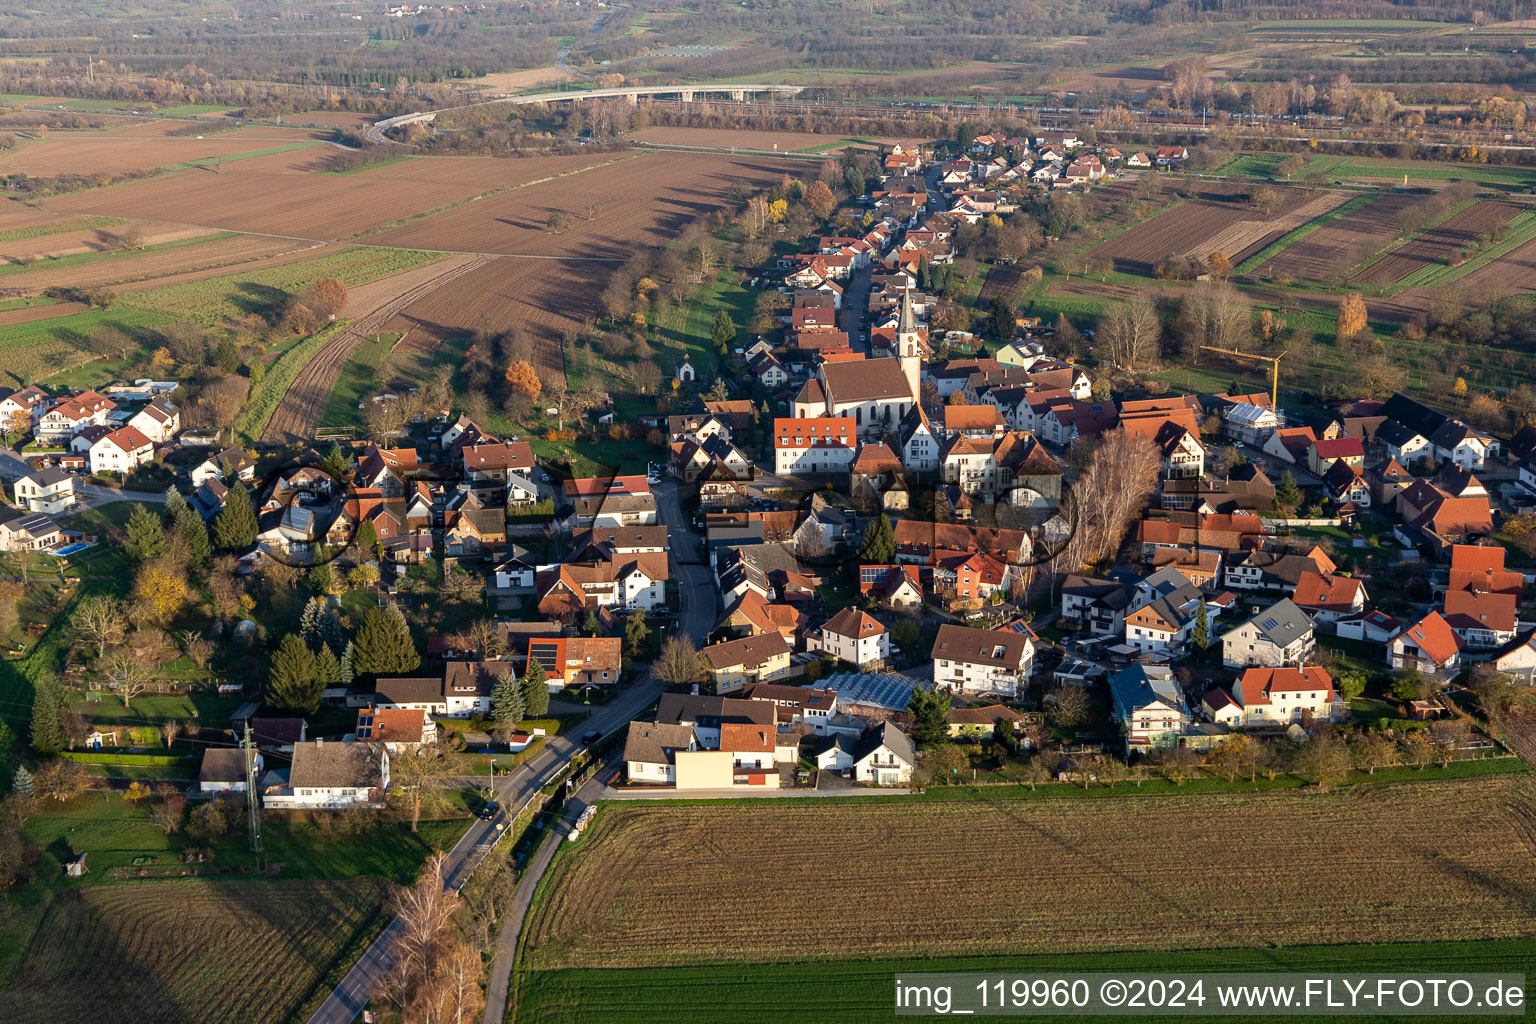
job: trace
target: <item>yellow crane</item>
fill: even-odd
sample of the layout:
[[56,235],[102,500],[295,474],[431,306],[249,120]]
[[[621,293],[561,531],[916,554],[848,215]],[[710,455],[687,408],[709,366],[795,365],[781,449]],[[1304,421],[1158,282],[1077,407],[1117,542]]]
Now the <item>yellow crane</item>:
[[1200,350],[1213,352],[1239,359],[1246,359],[1270,364],[1272,379],[1272,408],[1278,408],[1278,369],[1280,361],[1288,352],[1283,350],[1279,355],[1271,357],[1211,346],[1201,345]]

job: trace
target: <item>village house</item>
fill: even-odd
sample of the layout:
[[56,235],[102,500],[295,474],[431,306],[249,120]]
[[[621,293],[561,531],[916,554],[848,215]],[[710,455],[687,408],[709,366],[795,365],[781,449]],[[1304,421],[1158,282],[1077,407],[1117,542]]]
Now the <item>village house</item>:
[[1328,672],[1320,666],[1277,668],[1250,668],[1241,674],[1231,694],[1241,716],[1235,724],[1250,727],[1313,721],[1334,721],[1347,711],[1347,703],[1341,703]]
[[975,708],[963,707],[952,708],[949,715],[950,735],[958,741],[984,743],[993,739],[1001,723],[1012,730],[1015,735],[1029,721],[1025,716],[1004,705],[994,704]]
[[34,513],[0,523],[0,551],[11,552],[46,551],[59,546],[62,531],[50,516],[40,513]]
[[94,475],[110,472],[126,475],[139,466],[153,460],[153,443],[134,427],[127,426],[109,434],[92,444],[89,454],[91,471]]
[[353,737],[358,742],[382,742],[389,753],[398,753],[416,748],[423,744],[437,742],[437,726],[422,708],[382,708],[371,705],[359,711]]
[[37,422],[35,431],[38,441],[52,443],[65,441],[84,428],[91,425],[106,426],[111,412],[117,408],[116,403],[91,389],[77,395],[65,397],[41,415]]
[[737,690],[752,684],[777,680],[789,675],[791,666],[791,646],[776,632],[741,638],[704,647],[700,652],[706,662],[717,693]]
[[247,483],[255,479],[255,462],[242,448],[231,447],[217,453],[192,468],[189,472],[189,478],[194,488],[209,480],[223,481],[231,477]]
[[888,628],[867,613],[850,607],[841,610],[823,625],[809,641],[810,649],[862,669],[876,669],[890,656],[890,636]]
[[1286,597],[1223,635],[1223,664],[1229,667],[1260,666],[1278,667],[1303,665],[1311,655],[1315,645],[1314,631],[1310,618],[1291,600]]
[[1362,581],[1351,577],[1305,570],[1298,581],[1292,599],[1296,606],[1308,615],[1316,626],[1335,625],[1339,619],[1364,612],[1368,597]]
[[1432,611],[1398,633],[1386,646],[1388,664],[1396,671],[1417,671],[1426,676],[1449,679],[1455,676],[1461,669],[1461,642],[1445,618],[1438,611]]
[[[1155,660],[1165,660],[1182,652],[1198,624],[1205,595],[1194,582],[1173,566],[1166,566],[1137,582],[1131,602],[1123,618],[1123,648],[1120,653],[1155,656]],[[1216,610],[1206,608],[1208,630]]]
[[700,748],[693,728],[688,725],[633,721],[628,726],[623,756],[626,767],[626,779],[632,785],[675,785],[677,781],[675,754],[680,751],[692,751]]
[[498,678],[503,672],[516,676],[512,661],[463,662],[451,661],[446,664],[442,676],[403,677],[381,677],[376,681],[373,702],[376,707],[420,710],[429,715],[459,718],[490,714],[491,695]]
[[1107,677],[1112,702],[1111,719],[1125,731],[1125,749],[1127,756],[1136,753],[1145,754],[1156,749],[1177,746],[1178,738],[1189,726],[1190,714],[1187,700],[1182,687],[1169,667],[1136,663]]
[[292,764],[287,785],[268,788],[262,797],[266,809],[339,809],[355,806],[381,807],[390,782],[389,754],[383,743],[363,742],[329,742],[318,740],[295,744],[292,753]]
[[35,423],[48,409],[50,398],[47,392],[34,384],[16,391],[0,388],[0,431],[8,433],[25,433],[31,431]]
[[1029,632],[1018,633],[1009,631],[980,629],[946,623],[940,626],[930,652],[934,664],[933,677],[935,687],[965,694],[999,693],[1011,696],[1027,684],[1032,672],[1035,653],[1034,635]]
[[1061,619],[1064,624],[1087,630],[1090,636],[1122,636],[1126,611],[1135,596],[1132,588],[1112,580],[1068,575],[1061,587]]
[[158,397],[147,404],[128,420],[127,426],[135,428],[155,444],[166,444],[179,432],[181,423],[179,408],[164,397]]
[[[197,794],[211,796],[232,793],[245,793],[247,789],[247,750],[240,748],[212,747],[205,751],[199,770]],[[262,753],[253,750],[248,753],[253,760],[255,775],[258,780],[263,777],[265,763]]]
[[18,478],[13,486],[13,492],[16,503],[29,512],[55,514],[63,512],[75,503],[75,477],[59,468],[51,468],[37,471]]
[[590,686],[602,688],[616,686],[620,681],[621,671],[622,639],[617,637],[540,637],[529,640],[528,665],[537,660],[545,670],[546,684],[552,693],[568,687],[579,688]]
[[897,786],[909,783],[917,763],[917,754],[910,738],[890,722],[884,722],[867,730],[861,737],[851,753],[851,762],[855,780],[877,786]]

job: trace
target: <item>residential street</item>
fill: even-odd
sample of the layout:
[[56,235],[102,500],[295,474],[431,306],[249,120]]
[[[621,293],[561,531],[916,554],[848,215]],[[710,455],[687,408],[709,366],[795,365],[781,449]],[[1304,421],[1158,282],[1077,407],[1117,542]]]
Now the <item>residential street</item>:
[[[606,736],[619,729],[657,700],[665,685],[647,675],[631,685],[609,705],[594,708],[589,721],[547,742],[542,751],[514,773],[496,782],[496,794],[503,810],[493,821],[474,820],[447,856],[445,883],[456,890],[463,884],[480,858],[488,854],[498,835],[497,823],[503,823],[558,773],[584,745],[579,737],[594,730]],[[669,527],[672,567],[680,597],[679,630],[700,644],[716,623],[716,595],[701,539],[684,517],[677,483],[669,480],[655,489],[661,521]],[[356,1018],[394,964],[394,942],[399,930],[398,920],[392,921],[309,1020],[311,1024],[346,1024]],[[525,898],[521,884],[504,928],[519,928],[542,869],[535,860],[524,879],[531,879]],[[507,963],[499,981],[492,979],[491,991],[504,1005],[511,962]],[[558,840],[547,840],[537,856],[551,857]],[[490,1017],[489,1003],[487,1021],[499,1021],[501,1016]],[[601,784],[588,795],[595,797]],[[503,966],[499,950],[497,967]]]

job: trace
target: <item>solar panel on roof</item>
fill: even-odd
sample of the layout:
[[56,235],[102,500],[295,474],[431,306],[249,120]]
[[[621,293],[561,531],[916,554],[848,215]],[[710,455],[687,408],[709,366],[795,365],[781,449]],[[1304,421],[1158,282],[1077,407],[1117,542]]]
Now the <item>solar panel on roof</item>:
[[1278,621],[1272,617],[1268,617],[1260,623],[1262,629],[1267,630],[1272,630],[1278,626]]

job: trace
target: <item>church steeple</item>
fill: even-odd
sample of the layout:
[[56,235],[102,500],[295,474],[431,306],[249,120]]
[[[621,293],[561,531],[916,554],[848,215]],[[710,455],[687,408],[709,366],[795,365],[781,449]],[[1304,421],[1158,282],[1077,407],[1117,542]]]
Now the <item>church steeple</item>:
[[921,337],[912,307],[911,292],[909,288],[904,290],[897,333],[896,354],[900,360],[903,372],[908,382],[914,405],[919,404],[921,389],[922,355]]

